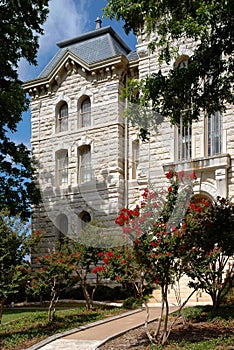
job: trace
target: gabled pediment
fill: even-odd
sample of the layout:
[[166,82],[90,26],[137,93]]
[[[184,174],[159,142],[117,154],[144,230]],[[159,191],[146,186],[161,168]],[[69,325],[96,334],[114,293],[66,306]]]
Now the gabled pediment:
[[124,69],[129,65],[129,61],[134,60],[135,64],[137,62],[136,57],[132,55],[130,50],[109,26],[95,31],[90,32],[75,38],[59,43],[58,45],[60,49],[58,51],[36,79],[26,82],[24,85],[25,90],[29,92],[32,97],[36,98],[45,94],[50,94],[56,91],[68,75],[77,74],[86,79],[88,79],[93,83],[97,83],[101,81],[115,78],[121,75]]

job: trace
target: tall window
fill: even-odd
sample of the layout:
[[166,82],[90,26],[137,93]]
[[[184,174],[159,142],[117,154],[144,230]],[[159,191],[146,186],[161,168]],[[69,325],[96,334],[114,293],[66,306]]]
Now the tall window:
[[184,127],[182,117],[178,126],[177,124],[177,156],[178,160],[182,161],[183,160],[187,160],[191,159],[192,151],[192,127],[190,123],[188,126],[185,126]]
[[[190,123],[186,125],[183,123],[183,114],[186,110],[187,113],[191,108],[191,98],[189,92],[185,88],[184,92],[184,96],[181,97],[183,98],[185,102],[185,107],[184,105],[185,110],[181,110],[181,116],[179,124],[177,124],[177,146],[176,144],[177,152],[177,158],[179,161],[192,159],[191,158],[192,152],[192,127],[191,123]],[[188,67],[188,56],[184,56],[183,58],[184,58],[178,65],[179,70],[187,69]],[[181,73],[182,75],[182,70]]]
[[59,109],[57,116],[57,127],[56,125],[57,132],[61,132],[69,130],[68,129],[68,107],[67,103],[63,103],[61,107]]
[[68,232],[68,219],[66,215],[64,214],[60,214],[56,219],[56,226],[57,230],[58,238],[59,243],[62,244],[64,243],[64,239]]
[[132,142],[132,179],[136,179],[137,177],[137,170],[139,163],[139,142],[140,141],[136,140]]
[[64,185],[68,184],[68,151],[66,150],[62,150],[58,152],[57,153],[56,161],[57,171],[57,184],[60,185]]
[[79,183],[83,183],[89,181],[91,181],[92,177],[91,160],[91,149],[90,145],[85,145],[78,148],[78,181]]
[[80,113],[80,126],[83,127],[87,127],[91,125],[91,105],[90,98],[88,97],[86,98],[85,98],[81,104]]
[[220,112],[216,112],[215,114],[210,116],[208,119],[208,133],[207,137],[208,141],[208,146],[207,150],[208,152],[208,156],[211,156],[222,153],[222,127],[221,116]]

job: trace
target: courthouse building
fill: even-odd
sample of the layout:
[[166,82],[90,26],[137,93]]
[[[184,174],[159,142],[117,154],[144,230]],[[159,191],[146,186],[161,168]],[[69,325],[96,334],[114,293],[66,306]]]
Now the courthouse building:
[[[73,38],[58,43],[58,51],[38,77],[25,83],[24,86],[31,98],[32,130],[32,149],[37,168],[37,175],[42,195],[42,204],[33,211],[33,227],[44,231],[48,240],[47,244],[53,244],[60,239],[62,235],[77,232],[89,221],[105,222],[105,225],[113,226],[120,208],[133,205],[140,197],[144,188],[150,183],[159,188],[168,186],[165,174],[173,166],[176,170],[195,171],[198,180],[194,182],[194,195],[200,195],[214,201],[218,195],[233,200],[234,194],[233,160],[234,156],[234,127],[233,106],[228,106],[225,114],[217,113],[209,118],[200,117],[199,121],[186,127],[182,125],[172,126],[168,119],[160,122],[156,131],[151,133],[149,141],[143,142],[139,139],[137,129],[132,127],[123,115],[127,103],[121,96],[121,92],[131,78],[143,78],[159,69],[157,53],[150,53],[147,47],[148,43],[144,34],[138,36],[137,48],[133,52],[110,26],[102,27],[101,21],[97,18],[96,29]],[[184,43],[180,46],[178,60],[172,64],[184,64],[192,54],[192,43]],[[168,65],[160,68],[166,72]]]

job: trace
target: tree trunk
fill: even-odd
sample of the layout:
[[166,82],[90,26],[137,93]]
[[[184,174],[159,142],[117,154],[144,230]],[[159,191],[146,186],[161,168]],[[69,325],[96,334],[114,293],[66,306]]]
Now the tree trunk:
[[154,340],[150,333],[148,326],[149,320],[149,308],[147,303],[144,299],[143,301],[146,309],[146,317],[144,326],[146,334],[151,344],[154,344]]
[[156,329],[154,333],[154,338],[157,339],[160,331],[163,315],[164,309],[164,305],[163,292],[164,294],[163,289],[163,287],[161,287],[161,292],[162,296],[161,305],[160,315],[158,319],[158,324]]
[[2,297],[0,304],[0,325],[2,321],[2,317],[5,303],[6,299],[5,297]]
[[83,292],[84,297],[86,302],[86,306],[87,310],[91,310],[92,308],[92,301],[89,294],[87,287],[88,287],[87,284],[87,273],[88,269],[87,267],[84,273],[81,277],[81,284]]
[[[58,301],[57,292],[55,287],[56,283],[55,279],[54,282],[54,283],[52,287],[51,295],[51,299],[50,304],[48,310],[48,320],[49,322],[53,320],[54,319],[55,311],[56,311],[55,306],[57,301]],[[57,300],[56,299],[57,296]]]
[[168,287],[166,284],[165,290],[163,296],[164,303],[166,307],[166,311],[165,314],[163,330],[162,336],[161,340],[162,338],[161,344],[164,345],[167,340],[168,336],[168,322],[169,310],[168,297],[167,293],[168,289]]

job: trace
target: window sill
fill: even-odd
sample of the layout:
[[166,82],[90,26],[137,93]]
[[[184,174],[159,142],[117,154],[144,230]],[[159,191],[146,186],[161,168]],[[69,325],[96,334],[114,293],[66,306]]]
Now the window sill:
[[187,171],[194,170],[210,169],[223,168],[229,168],[230,166],[230,155],[228,154],[220,154],[215,156],[190,159],[192,160],[177,161],[165,164],[163,167],[164,172],[166,172],[173,168],[177,171],[183,170]]

